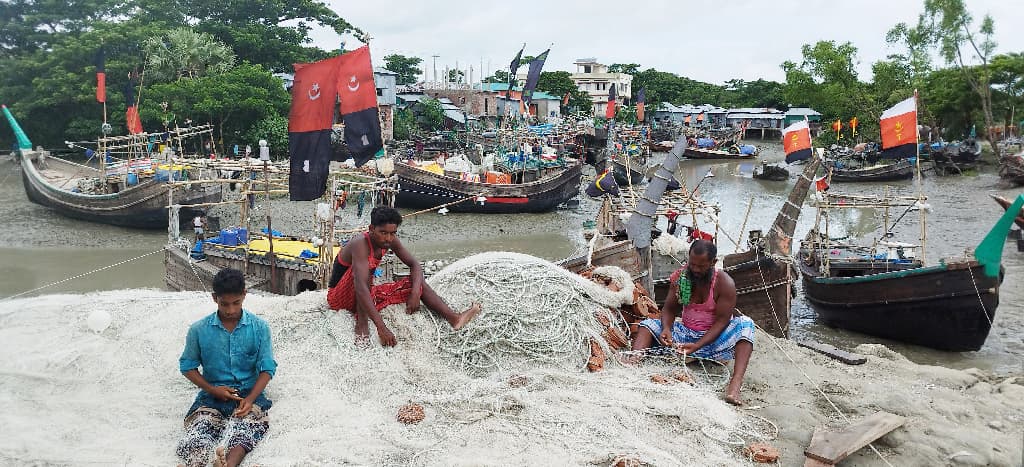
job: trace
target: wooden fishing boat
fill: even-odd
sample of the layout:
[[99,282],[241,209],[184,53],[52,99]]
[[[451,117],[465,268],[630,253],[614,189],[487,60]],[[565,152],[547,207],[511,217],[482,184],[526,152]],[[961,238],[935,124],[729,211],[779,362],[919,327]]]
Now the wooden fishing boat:
[[[117,182],[119,191],[107,194],[91,194],[74,191],[80,180],[89,183],[100,178],[99,169],[48,156],[45,151],[21,151],[20,161],[26,194],[31,201],[54,210],[65,216],[88,221],[141,229],[166,229],[168,225],[167,204],[169,199],[176,203],[189,204],[199,204],[220,201],[222,194],[220,186],[191,185],[187,187],[173,187],[152,177],[140,179],[136,185],[125,186],[124,182]],[[181,211],[180,222],[187,222],[201,210],[188,208]]]
[[[994,194],[989,194],[995,201],[998,204],[1005,210],[1009,209],[1013,202],[1001,196]],[[1015,218],[1014,221],[1019,228],[1024,229],[1024,210],[1021,210]]]
[[[634,275],[634,279],[649,282],[644,286],[653,291],[656,301],[661,305],[667,295],[669,287],[668,277],[686,259],[659,254],[650,249],[652,237],[673,234],[652,228],[653,216],[664,216],[670,211],[684,213],[702,203],[686,192],[664,193],[669,177],[685,150],[685,137],[657,169],[637,207],[627,205],[627,197],[605,199],[595,221],[596,232],[586,252],[559,262],[566,268],[578,272],[594,266],[611,265],[619,266]],[[789,315],[795,271],[789,260],[791,240],[802,204],[821,159],[815,156],[807,165],[801,177],[794,186],[767,234],[762,236],[760,230],[751,231],[746,251],[722,256],[722,267],[734,280],[737,290],[736,309],[748,316],[767,332],[776,336],[787,336],[789,332]],[[640,224],[631,228],[621,220],[629,212],[633,213],[628,222]]]
[[752,176],[754,179],[774,181],[783,181],[788,180],[790,173],[786,168],[775,165],[770,165],[763,162],[759,167],[755,167]]
[[651,152],[667,152],[671,150],[674,145],[673,141],[653,141],[647,144]]
[[[128,172],[112,175],[98,168],[50,156],[48,152],[40,149],[32,150],[30,142],[5,106],[4,111],[19,140],[18,155],[26,194],[32,202],[52,209],[65,216],[88,221],[141,229],[166,229],[168,225],[168,202],[183,204],[198,204],[220,201],[222,194],[221,187],[198,184],[184,186],[167,184],[174,176],[161,180],[157,171]],[[177,174],[182,178],[198,178],[198,173],[185,166],[171,166],[166,173]],[[188,222],[200,210],[187,208],[180,213],[180,222]]]
[[613,175],[616,182],[621,186],[638,185],[644,182],[645,178],[646,162],[646,158],[637,157],[625,158],[622,155],[610,160],[613,170]]
[[891,162],[887,161],[869,166],[855,167],[844,167],[836,166],[831,169],[831,181],[840,182],[870,182],[904,180],[913,178],[914,174],[914,166],[906,159],[899,159]]
[[999,172],[1000,178],[1015,186],[1019,186],[1024,185],[1024,153],[1020,153],[1015,155],[1009,155],[1001,157]]
[[396,207],[424,209],[446,205],[450,212],[490,213],[532,213],[552,211],[558,206],[578,195],[582,171],[581,161],[573,161],[566,166],[527,170],[517,176],[527,179],[521,183],[500,184],[469,181],[451,176],[436,173],[401,162],[396,162],[394,171],[398,178],[400,188],[396,200]]
[[[920,245],[892,242],[878,242],[872,247],[859,247],[848,244],[833,244],[827,232],[828,210],[869,207],[885,209],[887,220],[890,207],[910,208],[923,202],[922,197],[900,197],[878,198],[825,192],[823,201],[818,204],[819,219],[825,219],[825,234],[816,226],[802,244],[799,256],[804,293],[824,324],[912,344],[950,351],[978,350],[984,343],[990,330],[999,301],[999,288],[1004,273],[987,275],[981,262],[970,258],[943,259],[938,265],[928,266],[912,252],[924,253]],[[1002,232],[998,242],[998,257],[1001,253],[1006,232]],[[997,224],[993,231],[1004,227]]]
[[748,154],[744,154],[738,151],[717,149],[689,147],[685,151],[685,157],[692,159],[701,159],[708,160],[712,159],[719,160],[748,160],[757,158],[757,152]]

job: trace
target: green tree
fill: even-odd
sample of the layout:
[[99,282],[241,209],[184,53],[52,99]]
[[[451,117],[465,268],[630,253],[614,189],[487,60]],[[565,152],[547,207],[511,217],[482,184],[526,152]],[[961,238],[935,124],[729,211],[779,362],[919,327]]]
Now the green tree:
[[494,74],[484,79],[484,83],[508,83],[510,79],[508,71],[500,70],[496,70]]
[[640,65],[635,63],[627,64],[622,64],[616,63],[608,66],[608,73],[623,73],[633,75],[639,73],[639,69]]
[[397,81],[397,85],[407,85],[416,83],[423,71],[418,66],[422,63],[422,59],[418,57],[408,57],[398,54],[392,54],[384,57],[385,64],[385,68],[398,74]]
[[927,96],[929,104],[928,109],[931,115],[931,121],[944,130],[943,136],[948,139],[962,139],[967,136],[974,121],[974,115],[981,112],[980,102],[964,74],[955,68],[937,69],[929,74],[923,80],[924,89],[921,93]]
[[1016,110],[1020,107],[1024,91],[1024,53],[1016,52],[994,56],[991,63],[992,71],[992,84],[1004,97],[1004,108],[1005,122],[1011,125],[1015,123],[1017,119]]
[[[786,74],[786,82],[781,94],[788,104],[799,107],[812,107],[823,114],[823,121],[846,120],[853,116],[869,114],[873,121],[879,114],[876,104],[868,92],[866,85],[858,80],[856,71],[857,57],[857,48],[848,42],[839,45],[834,41],[820,41],[813,45],[805,44],[802,48],[803,61],[798,65],[791,61],[783,62],[782,67]],[[861,121],[869,121],[866,117]]]
[[538,82],[537,89],[563,99],[567,92],[571,95],[567,107],[577,109],[586,113],[592,111],[592,100],[586,92],[579,89],[575,83],[571,78],[571,74],[566,71],[556,71],[552,72],[541,72]]
[[244,63],[225,73],[153,85],[149,91],[150,96],[141,106],[140,113],[144,122],[160,122],[165,114],[159,103],[167,102],[169,108],[179,116],[189,116],[193,121],[214,123],[218,133],[218,142],[221,148],[242,140],[252,126],[268,117],[283,116],[288,110],[289,98],[281,80],[262,67]]
[[[989,15],[985,15],[978,26],[974,27],[974,18],[967,10],[964,0],[924,0],[924,12],[919,15],[918,28],[926,32],[932,43],[946,62],[960,70],[979,98],[985,129],[993,127],[992,88],[992,71],[990,63],[997,44],[993,41],[994,21]],[[992,133],[985,131],[985,136],[999,158],[999,148]]]
[[460,70],[456,69],[448,70],[447,77],[447,81],[453,83],[463,83],[465,80],[465,74]]
[[394,138],[397,140],[410,140],[416,128],[416,120],[414,115],[407,110],[403,109],[395,110],[394,117]]
[[194,24],[197,31],[210,33],[219,40],[231,46],[239,60],[263,65],[277,72],[291,72],[293,63],[309,62],[327,57],[329,52],[309,46],[312,41],[310,34],[314,26],[326,27],[340,34],[353,34],[360,38],[364,37],[364,33],[339,16],[324,2],[315,0],[209,0],[200,2],[180,0],[128,0],[143,4],[145,14],[172,6],[183,14],[182,27]]
[[439,100],[428,98],[420,101],[419,111],[418,115],[420,123],[427,129],[431,131],[442,129],[444,124],[444,110]]
[[195,32],[185,28],[178,28],[170,31],[163,37],[147,39],[143,45],[147,59],[147,72],[155,81],[171,81],[186,78],[192,79],[209,74],[223,73],[233,67],[235,56],[231,49],[208,34]]
[[245,132],[241,141],[235,141],[242,147],[248,145],[252,146],[254,151],[258,151],[258,140],[267,140],[271,155],[275,158],[281,159],[288,156],[289,141],[288,136],[288,119],[280,115],[270,115],[258,121]]

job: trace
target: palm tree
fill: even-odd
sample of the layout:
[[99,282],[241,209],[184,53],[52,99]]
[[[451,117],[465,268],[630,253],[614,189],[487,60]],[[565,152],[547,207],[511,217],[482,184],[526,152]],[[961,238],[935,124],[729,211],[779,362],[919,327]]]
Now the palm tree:
[[233,50],[207,33],[198,33],[186,28],[179,28],[168,32],[166,37],[150,38],[144,44],[144,49],[147,55],[147,71],[157,81],[174,81],[184,79],[194,79],[204,75],[221,73],[228,70],[234,65],[235,57]]

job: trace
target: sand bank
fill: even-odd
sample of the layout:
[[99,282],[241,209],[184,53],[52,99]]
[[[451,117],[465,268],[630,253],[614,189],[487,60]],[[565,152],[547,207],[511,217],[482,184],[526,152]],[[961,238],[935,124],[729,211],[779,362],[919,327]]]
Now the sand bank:
[[[324,292],[308,292],[297,297],[249,296],[245,306],[270,322],[279,369],[266,394],[274,401],[269,435],[250,457],[248,465],[609,465],[616,456],[629,455],[651,465],[750,465],[735,444],[766,438],[782,452],[782,465],[802,465],[802,451],[816,425],[839,426],[841,417],[801,374],[800,368],[853,420],[882,409],[908,418],[907,424],[875,444],[892,465],[1020,465],[1024,399],[1022,379],[991,379],[982,373],[916,365],[882,347],[862,346],[869,363],[852,368],[786,342],[780,344],[795,360],[796,367],[761,333],[744,390],[748,408],[736,409],[719,400],[721,379],[703,376],[698,385],[651,383],[650,375],[674,370],[662,362],[631,368],[615,366],[596,374],[558,364],[538,365],[473,378],[444,363],[436,350],[437,326],[428,316],[387,309],[386,318],[399,340],[398,348],[355,350],[350,315],[324,311]],[[197,391],[176,369],[188,324],[216,309],[204,293],[127,290],[80,295],[55,295],[0,302],[0,427],[0,465],[172,465],[182,417]],[[423,405],[427,417],[417,425],[403,425],[395,420],[399,408],[410,401]],[[90,330],[86,320],[96,309],[110,313],[111,326],[99,333]],[[841,465],[886,465],[877,455],[865,449]],[[511,376],[525,376],[525,385],[508,384]]]

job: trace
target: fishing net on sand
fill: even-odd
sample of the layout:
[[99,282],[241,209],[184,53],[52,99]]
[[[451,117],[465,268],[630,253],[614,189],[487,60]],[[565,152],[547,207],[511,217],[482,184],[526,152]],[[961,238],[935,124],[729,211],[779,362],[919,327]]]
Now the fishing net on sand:
[[604,329],[598,317],[603,316],[605,321],[618,319],[614,310],[633,301],[633,286],[628,275],[620,269],[616,282],[620,291],[614,291],[544,260],[523,254],[502,252],[491,252],[468,257],[452,264],[433,276],[429,282],[436,292],[456,310],[468,308],[472,302],[481,303],[482,313],[459,332],[442,323],[438,327],[438,346],[441,353],[451,364],[469,373],[478,375],[497,370],[508,371],[525,365],[542,363],[579,369],[584,366],[590,354],[590,338],[603,342],[601,335]]
[[[465,372],[457,345],[479,343],[500,324],[499,317],[514,318],[508,292],[487,299],[487,290],[457,290],[447,274],[473,275],[480,285],[492,273],[463,265],[502,261],[498,255],[451,266],[431,281],[455,309],[464,309],[475,299],[484,303],[478,336],[467,326],[464,338],[424,309],[408,316],[401,305],[382,310],[383,320],[399,339],[396,348],[381,348],[371,325],[371,348],[356,347],[351,313],[327,311],[323,290],[290,297],[248,294],[244,306],[269,323],[278,369],[265,394],[273,401],[268,434],[245,461],[250,465],[609,465],[626,456],[649,465],[741,465],[745,463],[738,441],[771,438],[771,430],[719,400],[720,383],[713,379],[663,384],[651,379],[655,373],[669,375],[680,369],[681,363],[655,360],[636,368],[613,364],[598,374],[582,369],[587,347],[541,329],[525,327],[522,338],[508,339],[497,347],[480,346],[491,360],[468,358]],[[188,326],[216,309],[208,293],[132,290],[83,295],[61,295],[0,302],[0,362],[0,392],[10,402],[0,416],[6,435],[0,446],[0,465],[176,465],[174,448],[182,434],[182,417],[196,395],[196,388],[178,373],[178,363]],[[574,306],[603,307],[615,298],[553,271],[533,271],[541,276],[506,276],[523,278],[524,297],[545,297],[558,314],[547,322],[552,326],[569,326],[559,321],[584,316],[574,337],[585,342],[597,331],[589,313],[560,313]],[[422,421],[411,426],[398,421],[399,412],[409,403],[422,407]],[[561,302],[554,291],[540,293],[553,284],[569,284],[582,298]],[[109,312],[110,324],[101,331],[91,330],[87,319],[97,311]],[[522,258],[522,270],[533,270],[536,259]],[[528,288],[526,277],[547,277]]]

